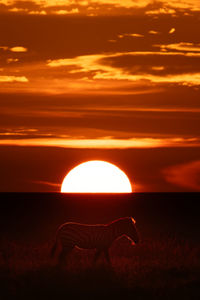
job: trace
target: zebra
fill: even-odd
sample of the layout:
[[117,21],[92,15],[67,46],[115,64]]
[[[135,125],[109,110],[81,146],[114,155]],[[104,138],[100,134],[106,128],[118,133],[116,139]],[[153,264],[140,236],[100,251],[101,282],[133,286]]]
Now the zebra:
[[72,222],[68,222],[63,224],[58,228],[55,242],[51,250],[51,257],[53,258],[55,254],[58,244],[62,245],[62,249],[59,255],[58,262],[61,266],[65,260],[67,256],[72,250],[75,246],[81,249],[96,249],[94,260],[95,263],[102,252],[103,252],[108,263],[110,263],[109,248],[115,239],[125,235],[129,239],[136,244],[139,243],[139,236],[135,224],[135,220],[131,217],[125,217],[112,221],[111,223],[105,224],[90,225]]

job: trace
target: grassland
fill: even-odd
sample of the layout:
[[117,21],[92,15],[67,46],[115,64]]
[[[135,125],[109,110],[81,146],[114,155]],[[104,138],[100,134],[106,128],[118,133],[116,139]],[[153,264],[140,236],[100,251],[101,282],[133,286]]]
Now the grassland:
[[[80,298],[97,299],[116,297],[123,299],[127,297],[134,299],[173,299],[200,299],[200,248],[198,243],[194,243],[168,236],[162,239],[155,239],[151,238],[143,240],[139,245],[132,246],[126,238],[122,238],[114,243],[110,249],[111,261],[111,265],[107,264],[102,256],[95,266],[93,262],[94,254],[94,250],[84,250],[74,249],[70,255],[66,264],[62,269],[58,269],[56,262],[56,258],[50,260],[49,253],[51,245],[51,241],[40,245],[26,244],[9,241],[2,243],[2,253],[0,257],[0,299],[74,299],[75,296]],[[6,252],[6,259],[2,256]]]
[[[29,300],[44,299],[85,299],[99,299],[103,300],[110,299],[137,299],[187,300],[200,299],[200,239],[199,198],[199,194],[148,194],[134,195],[127,199],[108,195],[104,198],[94,199],[86,195],[84,199],[80,199],[59,194],[18,194],[0,195],[1,204],[0,217],[0,300],[9,299]],[[106,223],[122,216],[132,216],[137,220],[136,224],[141,237],[141,243],[133,247],[125,237],[115,241],[110,249],[111,265],[106,264],[105,258],[101,256],[96,266],[93,262],[95,251],[74,249],[70,255],[67,264],[60,270],[56,264],[56,257],[52,260],[49,255],[56,230],[60,224],[69,220],[85,223]]]

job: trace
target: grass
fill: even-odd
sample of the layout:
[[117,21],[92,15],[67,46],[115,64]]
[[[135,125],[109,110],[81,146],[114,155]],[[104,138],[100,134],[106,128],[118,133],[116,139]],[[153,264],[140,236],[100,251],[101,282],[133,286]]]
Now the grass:
[[68,258],[68,262],[62,269],[58,269],[56,265],[56,259],[50,259],[49,254],[51,243],[47,243],[39,246],[27,245],[23,245],[16,242],[5,243],[1,246],[7,254],[7,263],[1,255],[0,259],[0,299],[4,299],[3,297],[10,299],[56,299],[71,299],[77,296],[81,298],[95,299],[110,296],[117,296],[123,299],[130,296],[133,299],[143,299],[147,297],[150,299],[200,299],[200,262],[199,257],[200,251],[200,247],[196,244],[189,243],[183,240],[168,237],[168,238],[161,240],[150,239],[142,241],[140,245],[132,246],[126,238],[122,238],[114,243],[110,250],[111,261],[111,265],[107,264],[102,256],[96,265],[93,264],[94,250],[84,250],[74,249]]

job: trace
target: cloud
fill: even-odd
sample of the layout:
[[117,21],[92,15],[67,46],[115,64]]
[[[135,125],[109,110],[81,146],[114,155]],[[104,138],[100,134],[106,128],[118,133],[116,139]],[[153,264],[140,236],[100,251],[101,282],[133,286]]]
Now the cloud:
[[58,188],[61,188],[61,184],[60,183],[56,183],[47,181],[37,180],[39,181],[31,181],[34,183],[38,184],[45,185]]
[[[177,43],[162,45],[155,45],[153,46],[160,47],[161,51],[165,50],[169,50],[184,51],[189,52],[187,56],[192,55],[191,52],[199,52],[200,54],[200,43],[194,44],[196,43],[184,42],[181,42]],[[195,55],[195,54],[196,53],[192,54]]]
[[79,9],[78,8],[74,8],[70,10],[57,10],[56,9],[55,14],[61,15],[74,14],[78,14],[79,13]]
[[47,15],[47,12],[44,10],[39,10],[41,11],[34,10],[36,11],[29,11],[28,14],[31,15]]
[[[200,52],[148,51],[131,51],[129,52],[123,52],[96,54],[76,56],[72,58],[49,59],[45,62],[39,62],[31,63],[26,61],[30,57],[22,58],[20,56],[20,61],[17,65],[17,77],[16,74],[16,67],[14,63],[19,58],[13,57],[4,58],[5,69],[1,81],[13,82],[15,77],[17,81],[29,81],[25,91],[38,91],[48,93],[75,93],[112,94],[128,94],[135,93],[136,87],[143,89],[145,84],[151,90],[154,84],[158,87],[171,84],[193,86],[200,86],[200,73],[199,69],[200,57]],[[9,86],[1,86],[1,91],[9,91]],[[15,87],[15,92],[21,92],[20,87]],[[129,87],[132,83],[132,88]]]
[[156,35],[161,33],[159,32],[154,30],[150,30],[149,33],[150,34]]
[[26,52],[29,50],[27,48],[20,46],[17,46],[10,48],[10,51],[13,52]]
[[[15,140],[16,139],[18,140],[23,139],[27,139],[44,138],[55,138],[56,136],[56,135],[52,133],[42,132],[40,129],[40,133],[38,129],[32,128],[17,128],[13,129],[9,128],[7,129],[0,129],[0,139],[4,140],[6,139],[10,140],[11,139]],[[67,135],[66,137],[68,137]]]
[[[91,1],[83,0],[35,0],[34,2],[39,5],[42,5],[43,7],[62,6],[77,5],[84,6],[88,6],[94,4],[97,6],[100,5],[112,5],[118,7],[132,8],[133,7],[142,7],[146,6],[149,2],[149,0],[134,1],[130,0],[124,0],[123,2],[120,0],[89,0]],[[15,2],[14,0],[12,1],[7,0],[7,1],[3,2],[6,4],[6,2],[9,3]]]
[[89,0],[91,1],[83,0],[36,0],[30,1],[4,0],[2,4],[5,10],[7,8],[9,12],[18,13],[30,14],[31,12],[37,14],[41,14],[41,11],[47,14],[78,14],[76,13],[84,14],[90,16],[95,16],[100,14],[104,14],[108,12],[111,14],[119,14],[122,8],[127,10],[132,9],[137,9],[144,8],[149,2],[149,0],[136,1],[129,0],[125,0],[122,2],[119,0]]
[[199,91],[195,90],[191,91],[185,87],[178,88],[173,87],[166,91],[162,90],[150,93],[140,93],[129,96],[109,95],[105,94],[100,96],[99,93],[90,95],[65,95],[23,94],[1,94],[0,111],[0,137],[2,145],[8,144],[12,145],[49,146],[54,147],[103,149],[107,147],[111,149],[175,147],[189,147],[193,148],[199,146],[199,140],[195,138],[199,135],[199,117],[200,113],[199,98]]
[[37,146],[60,147],[64,148],[97,149],[119,149],[140,148],[145,148],[180,147],[200,147],[200,141],[195,138],[177,138],[179,137],[173,138],[164,139],[154,138],[141,138],[119,139],[115,139],[108,137],[103,138],[95,139],[56,139],[52,138],[30,139],[23,139],[19,140],[13,139],[0,140],[0,145],[7,145],[30,146]]
[[33,15],[45,15],[47,14],[45,10],[31,10],[27,8],[17,8],[16,7],[8,9],[9,12],[17,13],[21,13]]
[[143,34],[135,33],[122,33],[124,34],[120,34],[119,33],[118,38],[133,37],[144,37],[144,35]]
[[40,14],[42,10],[46,14],[55,14],[59,11],[70,11],[78,9],[80,14],[84,14],[89,16],[106,15],[109,13],[111,15],[134,14],[146,14],[151,16],[164,15],[176,15],[177,11],[184,12],[193,12],[200,11],[200,6],[199,1],[191,0],[168,0],[170,1],[162,0],[157,1],[147,0],[123,0],[125,1],[117,0],[89,0],[91,1],[83,0],[35,0],[31,1],[9,0],[2,0],[0,4],[4,7],[4,11],[10,11],[14,13],[19,13],[30,14],[30,12]]
[[1,49],[5,51],[17,52],[18,53],[27,52],[28,50],[28,49],[22,46],[9,47],[7,46],[0,46],[0,50]]
[[152,66],[152,70],[157,71],[161,71],[165,70],[165,67],[163,66]]
[[16,58],[8,58],[7,61],[9,63],[18,62],[20,60]]
[[198,161],[194,161],[187,163],[185,163],[169,167],[164,170],[163,171],[164,176],[166,181],[172,184],[186,188],[192,191],[200,191],[200,160],[196,160]]
[[27,83],[28,81],[28,79],[24,76],[7,76],[3,75],[1,76],[0,77],[0,82],[16,82]]
[[[110,17],[102,18],[82,18],[52,16],[48,17],[35,16],[29,17],[21,15],[17,17],[18,21],[13,28],[12,22],[16,16],[9,14],[3,18],[8,20],[7,34],[2,32],[1,43],[5,50],[1,49],[1,75],[8,75],[23,76],[29,79],[26,89],[27,92],[56,93],[88,93],[115,94],[119,93],[129,94],[134,93],[135,87],[142,87],[169,88],[169,85],[185,85],[195,87],[199,84],[199,67],[200,51],[189,51],[166,49],[167,45],[180,44],[175,40],[190,40],[190,32],[185,32],[183,38],[181,29],[185,19],[181,16],[177,17],[175,24],[170,16],[164,21],[163,17],[156,21],[157,27],[152,21],[145,23],[150,17],[138,18],[131,18],[122,16],[115,18]],[[10,85],[0,85],[1,92],[22,92],[24,88],[20,85],[14,87]],[[191,18],[190,31],[193,32],[191,39],[198,41],[198,35],[194,28],[198,17]],[[28,53],[12,52],[8,49],[21,47],[27,50]],[[22,36],[17,34],[26,24],[28,18],[29,28]],[[151,29],[161,33],[150,36],[147,32]],[[170,29],[176,27],[176,35],[169,34]],[[59,10],[70,11],[72,7],[60,7]],[[161,43],[157,49],[151,46]],[[3,26],[4,19],[0,19],[1,26]],[[100,33],[96,39],[96,29]],[[170,44],[168,40],[172,38],[174,42]],[[58,10],[57,6],[51,9]],[[107,41],[117,40],[111,43]],[[14,60],[19,59],[18,63]]]
[[[179,137],[180,138],[195,138],[199,133],[199,118],[200,114],[199,99],[199,92],[195,91],[191,92],[185,88],[181,92],[177,92],[174,87],[170,93],[161,92],[145,94],[135,94],[130,96],[108,95],[77,95],[55,95],[25,94],[13,95],[8,94],[1,95],[0,112],[0,123],[2,131],[2,139],[11,137],[20,138],[40,138],[38,137],[62,138],[91,139],[109,136],[113,139],[120,139],[141,138],[145,137],[162,139]],[[34,128],[38,130],[37,132],[22,131],[23,126],[29,129]]]
[[142,81],[146,80],[153,83],[171,83],[182,84],[190,86],[200,85],[200,71],[199,73],[195,73],[178,75],[158,76],[150,75],[151,74],[134,75],[130,75],[124,74],[121,72],[116,73],[112,72],[100,73],[102,72],[97,72],[97,74],[92,78],[96,79],[113,80],[111,79],[121,80],[138,81]]
[[168,7],[161,7],[157,9],[156,8],[151,10],[147,10],[145,13],[148,15],[161,15],[159,14],[163,15],[162,14],[166,15],[167,14],[174,15],[176,14],[176,10],[172,8]]
[[99,60],[107,56],[108,55],[95,54],[93,55],[86,55],[80,56],[70,59],[70,58],[54,60],[50,60],[46,63],[49,67],[53,67],[70,66],[75,65],[79,68],[78,69],[73,71],[74,73],[80,71],[91,71],[95,70],[99,68],[98,60]]
[[173,34],[175,32],[175,28],[171,28],[169,31],[169,34]]
[[127,112],[176,112],[187,112],[200,113],[200,108],[198,107],[193,107],[195,108],[189,107],[149,107],[131,106],[107,106],[98,105],[94,106],[86,107],[80,106],[79,109],[83,111],[84,111],[84,107],[87,110],[94,110],[92,111],[98,110],[99,112],[102,111],[111,111],[116,112],[114,111]]
[[[193,86],[200,86],[200,76],[199,67],[200,53],[194,52],[187,52],[137,51],[125,52],[101,54],[84,55],[71,58],[53,59],[49,59],[46,63],[17,63],[17,75],[14,76],[16,67],[14,63],[19,58],[5,58],[5,69],[0,80],[3,82],[11,82],[15,81],[22,82],[29,82],[26,88],[30,92],[38,91],[48,93],[82,93],[84,92],[96,94],[97,93],[102,94],[128,94],[135,93],[136,86],[142,90],[145,85],[152,89],[152,85],[156,83],[157,87],[171,84]],[[9,91],[9,86],[1,86],[1,91]],[[20,91],[20,87],[16,87],[15,92]],[[8,63],[9,64],[8,75],[6,70]],[[20,57],[20,62],[23,60]],[[132,88],[129,87],[132,83]]]
[[[183,68],[181,59],[180,69],[178,69],[177,60],[174,68],[174,60],[177,56],[184,57],[185,53],[180,52],[176,53],[172,52],[151,52],[148,51],[144,52],[133,52],[109,54],[89,55],[79,56],[74,58],[68,59],[49,60],[46,66],[53,67],[70,67],[74,66],[74,69],[67,71],[72,74],[79,74],[83,77],[82,73],[89,73],[92,80],[109,80],[132,81],[142,81],[146,80],[153,83],[173,83],[189,85],[189,86],[196,85],[200,85],[200,72],[194,70],[189,70],[188,67]],[[155,56],[155,62],[158,61],[159,57],[163,56],[167,58],[171,57],[171,73],[169,67],[169,58],[168,61],[168,70],[163,66],[151,66],[146,69],[141,69],[142,63],[140,66],[135,57],[140,57],[144,56],[149,57],[149,64],[152,63],[152,58],[150,62],[150,56]],[[165,73],[155,74],[150,71],[165,71]],[[136,69],[133,68],[137,62]]]

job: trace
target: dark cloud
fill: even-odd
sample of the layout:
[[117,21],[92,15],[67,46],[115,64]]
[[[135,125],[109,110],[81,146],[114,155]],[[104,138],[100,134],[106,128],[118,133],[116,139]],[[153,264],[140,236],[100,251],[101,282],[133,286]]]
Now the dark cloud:
[[[130,96],[108,96],[95,96],[63,96],[22,95],[13,95],[6,94],[1,97],[0,110],[0,124],[1,128],[16,128],[25,126],[27,129],[32,128],[38,129],[40,134],[51,134],[54,136],[59,136],[65,134],[80,136],[87,138],[92,138],[105,135],[113,135],[118,138],[137,136],[165,136],[177,135],[191,137],[197,136],[199,132],[199,119],[200,115],[199,108],[199,91],[194,91],[188,94],[190,88],[180,88],[179,90],[173,89],[167,92],[165,91],[154,94],[142,94]],[[137,111],[138,107],[148,109],[145,111]],[[174,108],[174,111],[167,111],[169,107]],[[161,108],[157,111],[152,111],[154,108]],[[189,111],[193,106],[193,112]],[[185,111],[180,110],[185,107]]]
[[119,68],[131,74],[150,74],[154,75],[163,76],[181,74],[189,73],[190,74],[199,72],[200,56],[194,56],[180,55],[175,53],[171,54],[165,53],[164,55],[156,54],[156,52],[152,52],[152,54],[147,54],[145,55],[141,53],[141,55],[136,53],[130,54],[120,55],[116,57],[110,57],[102,59],[101,62],[103,64],[109,65],[115,68]]

